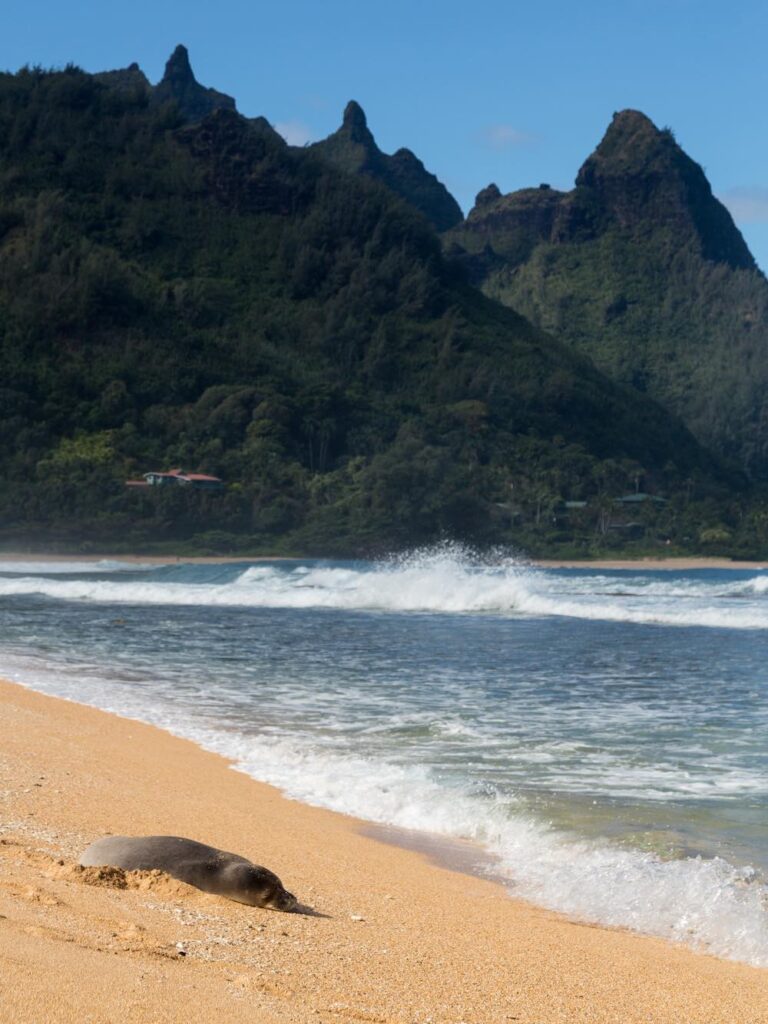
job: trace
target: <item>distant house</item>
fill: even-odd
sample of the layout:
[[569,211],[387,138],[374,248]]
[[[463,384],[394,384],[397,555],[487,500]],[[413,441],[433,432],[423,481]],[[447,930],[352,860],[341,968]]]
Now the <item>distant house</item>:
[[174,470],[167,472],[159,472],[155,471],[144,474],[143,477],[148,486],[158,487],[161,486],[174,486],[178,485],[181,472],[180,470]]
[[615,499],[614,504],[625,506],[637,505],[649,502],[657,504],[664,504],[668,503],[667,499],[641,492],[626,495]]
[[646,530],[645,524],[638,522],[622,522],[610,521],[607,526],[607,530],[619,531],[623,531],[624,533],[634,537],[639,537],[643,536]]
[[186,473],[177,475],[178,483],[183,486],[190,486],[196,489],[213,490],[218,490],[224,487],[223,481],[219,478],[211,475],[191,473]]
[[178,486],[190,487],[197,490],[219,490],[224,488],[224,482],[219,478],[208,474],[192,473],[187,473],[178,468],[167,471],[153,471],[143,474],[143,480],[126,480],[126,487],[155,487]]
[[581,500],[566,500],[559,503],[554,510],[554,521],[562,520],[567,521],[570,516],[583,510],[588,507],[587,501]]
[[669,500],[643,492],[638,492],[625,495],[613,500],[615,513],[619,518],[611,518],[607,526],[608,530],[621,531],[626,537],[640,538],[647,533],[647,526],[642,522],[628,518],[638,514],[639,506],[648,505],[659,507],[668,503]]

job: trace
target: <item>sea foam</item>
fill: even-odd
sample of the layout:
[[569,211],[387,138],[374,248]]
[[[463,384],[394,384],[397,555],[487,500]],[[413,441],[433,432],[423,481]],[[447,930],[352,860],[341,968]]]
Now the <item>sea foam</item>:
[[497,857],[512,894],[586,921],[625,927],[692,945],[695,949],[768,967],[768,893],[751,868],[737,868],[720,858],[661,860],[657,855],[598,841],[577,840],[534,820],[511,800],[486,798],[440,785],[427,769],[375,763],[365,758],[337,757],[315,752],[281,740],[252,741],[199,736],[200,741],[234,758],[240,770],[276,786],[291,797],[377,822],[476,841]]
[[480,564],[455,545],[377,563],[353,563],[345,566],[274,564],[228,568],[228,578],[222,580],[222,567],[199,566],[163,567],[118,579],[100,580],[81,568],[81,578],[55,579],[49,566],[38,574],[29,568],[25,576],[0,575],[0,596],[37,595],[60,600],[129,604],[229,607],[315,608],[402,613],[462,614],[473,613],[543,617],[555,616],[632,623],[736,629],[768,629],[768,575],[728,583],[721,580],[663,581],[638,574],[621,580],[597,573],[579,574],[545,572],[510,558]]

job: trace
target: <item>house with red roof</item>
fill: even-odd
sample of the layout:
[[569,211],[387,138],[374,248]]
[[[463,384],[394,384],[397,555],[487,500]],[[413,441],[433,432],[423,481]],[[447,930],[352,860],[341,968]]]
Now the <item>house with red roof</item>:
[[142,480],[126,480],[126,487],[151,487],[182,486],[189,487],[199,490],[221,490],[224,486],[224,482],[218,477],[206,474],[196,473],[187,473],[178,468],[167,471],[151,471],[144,474]]

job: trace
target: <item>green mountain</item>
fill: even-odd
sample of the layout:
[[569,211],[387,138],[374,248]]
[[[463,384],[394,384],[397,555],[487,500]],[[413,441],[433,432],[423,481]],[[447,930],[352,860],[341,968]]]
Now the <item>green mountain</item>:
[[354,101],[350,101],[345,110],[341,127],[326,139],[312,145],[311,150],[346,172],[368,176],[381,182],[425,215],[438,231],[448,230],[463,220],[463,214],[457,203],[437,177],[427,171],[419,159],[408,149],[402,148],[390,156],[380,151],[370,130],[363,109]]
[[602,142],[579,171],[574,190],[560,193],[544,185],[503,195],[494,184],[480,193],[467,219],[447,236],[451,252],[462,253],[472,279],[490,296],[498,299],[593,359],[613,379],[648,393],[682,418],[698,438],[756,477],[768,478],[768,285],[726,209],[713,195],[702,169],[684,153],[669,130],[658,130],[644,114],[629,110],[616,114]]
[[[327,552],[364,551],[431,541],[446,535],[482,542],[510,540],[541,548],[557,540],[590,544],[597,528],[608,530],[612,497],[639,486],[670,497],[658,529],[684,542],[691,522],[727,531],[737,515],[729,476],[676,419],[651,400],[608,381],[588,360],[467,285],[425,219],[374,179],[342,171],[317,153],[289,148],[262,118],[251,122],[224,103],[191,125],[186,91],[159,104],[132,68],[115,81],[70,68],[56,74],[27,69],[0,81],[0,540],[130,547],[191,537],[214,550],[242,547]],[[211,493],[176,486],[127,488],[124,480],[171,467],[218,475],[227,488]],[[555,510],[564,500],[592,502],[577,522],[555,523]]]

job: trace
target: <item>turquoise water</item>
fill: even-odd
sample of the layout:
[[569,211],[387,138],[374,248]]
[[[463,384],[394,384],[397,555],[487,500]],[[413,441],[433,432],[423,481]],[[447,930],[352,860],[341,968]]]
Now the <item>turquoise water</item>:
[[0,673],[31,686],[160,724],[235,759],[242,769],[297,798],[383,823],[476,839],[496,855],[511,892],[582,918],[677,938],[714,953],[768,965],[765,879],[768,875],[768,571],[619,571],[534,569],[510,558],[478,563],[459,549],[446,548],[384,563],[325,562],[162,566],[0,563]]

